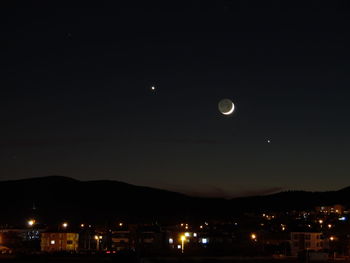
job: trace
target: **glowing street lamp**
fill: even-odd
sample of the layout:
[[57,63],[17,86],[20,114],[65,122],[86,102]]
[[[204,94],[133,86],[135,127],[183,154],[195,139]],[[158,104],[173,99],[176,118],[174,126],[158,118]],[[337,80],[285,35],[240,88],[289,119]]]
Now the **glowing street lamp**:
[[96,241],[96,250],[100,250],[100,245],[101,239],[104,237],[96,235],[94,237]]
[[31,227],[35,224],[35,220],[33,219],[29,220],[28,220],[27,224],[29,224],[27,225]]
[[256,241],[257,241],[257,235],[254,233],[253,233],[250,235],[251,239],[251,240]]
[[182,253],[184,253],[184,243],[186,239],[186,236],[182,235],[181,238],[181,243],[182,241],[181,246]]

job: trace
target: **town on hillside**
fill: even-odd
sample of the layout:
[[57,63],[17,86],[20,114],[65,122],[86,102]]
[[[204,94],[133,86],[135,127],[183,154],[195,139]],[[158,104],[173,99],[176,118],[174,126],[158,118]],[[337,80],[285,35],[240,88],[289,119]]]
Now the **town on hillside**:
[[50,225],[40,221],[40,217],[33,215],[29,218],[23,219],[23,225],[15,226],[9,222],[0,226],[0,253],[4,255],[33,254],[96,255],[110,256],[125,253],[132,253],[141,257],[162,256],[199,256],[269,257],[283,259],[331,260],[350,259],[350,211],[340,204],[331,206],[320,206],[308,211],[293,211],[257,213],[245,213],[235,218],[181,222],[177,224],[163,224],[155,222],[133,223],[116,219],[113,223],[106,225],[95,225],[88,222],[76,222],[66,221]]

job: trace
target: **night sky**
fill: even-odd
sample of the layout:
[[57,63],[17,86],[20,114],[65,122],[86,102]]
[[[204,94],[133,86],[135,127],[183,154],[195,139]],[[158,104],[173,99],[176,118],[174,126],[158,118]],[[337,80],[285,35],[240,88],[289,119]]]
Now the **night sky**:
[[[350,185],[349,171],[350,145],[350,103],[350,4],[345,1],[188,1],[25,1],[9,1],[1,4],[1,72],[0,180],[59,175],[85,180],[108,179],[178,191],[196,195],[229,197],[242,195],[265,194],[283,190],[336,190]],[[218,101],[229,97],[235,104],[235,113],[226,117],[218,111]]]

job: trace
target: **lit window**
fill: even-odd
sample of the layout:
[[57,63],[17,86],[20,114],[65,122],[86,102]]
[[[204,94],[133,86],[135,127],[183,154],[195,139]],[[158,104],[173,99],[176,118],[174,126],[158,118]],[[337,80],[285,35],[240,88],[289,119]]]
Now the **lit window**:
[[56,244],[55,243],[55,240],[51,240],[50,243],[52,245]]

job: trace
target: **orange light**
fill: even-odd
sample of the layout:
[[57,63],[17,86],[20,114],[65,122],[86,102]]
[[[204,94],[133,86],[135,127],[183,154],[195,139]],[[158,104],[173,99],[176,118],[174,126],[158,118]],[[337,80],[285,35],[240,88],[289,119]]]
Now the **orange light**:
[[35,224],[35,220],[31,219],[33,220],[30,220],[27,222],[29,226],[33,226]]
[[254,233],[252,233],[251,236],[250,236],[252,240],[256,241],[257,237],[258,236]]

